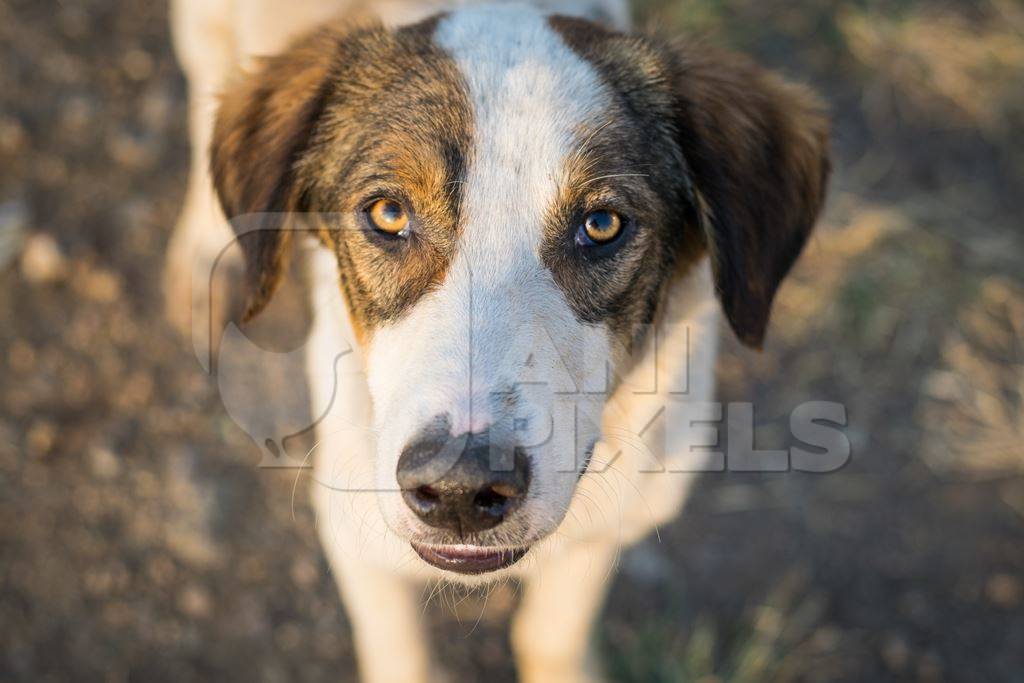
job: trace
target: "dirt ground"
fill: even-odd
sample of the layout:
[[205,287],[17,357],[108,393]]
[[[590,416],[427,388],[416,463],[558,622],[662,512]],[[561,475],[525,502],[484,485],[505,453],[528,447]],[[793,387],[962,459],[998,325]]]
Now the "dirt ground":
[[[769,341],[761,354],[728,340],[719,367],[722,400],[755,402],[759,448],[788,447],[787,415],[804,400],[833,400],[847,405],[853,458],[839,473],[707,474],[681,517],[625,556],[598,633],[609,679],[629,682],[1022,681],[1024,676],[1024,6],[1019,0],[960,3],[910,0],[796,1],[649,0],[637,10],[641,20],[739,49],[819,89],[834,110],[837,171],[825,220],[780,297]],[[259,450],[226,413],[216,387],[161,315],[160,273],[168,236],[183,197],[188,156],[183,81],[170,52],[165,3],[146,0],[0,0],[0,677],[4,680],[355,680],[349,628],[315,537],[304,472],[259,468]],[[437,646],[458,680],[514,680],[504,618],[516,595],[506,588],[489,599],[442,594],[426,613],[438,626]]]

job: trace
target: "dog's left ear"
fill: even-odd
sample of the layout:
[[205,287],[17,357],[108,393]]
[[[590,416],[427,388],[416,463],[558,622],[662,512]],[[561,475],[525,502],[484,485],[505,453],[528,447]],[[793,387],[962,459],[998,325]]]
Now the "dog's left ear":
[[702,215],[719,298],[733,330],[747,346],[761,347],[774,294],[801,251],[822,206],[830,170],[828,121],[817,99],[809,91],[786,82],[738,56],[704,49],[670,48],[678,143],[692,174],[698,210]]
[[279,285],[285,267],[289,235],[285,219],[288,213],[300,209],[294,175],[296,163],[308,144],[314,127],[321,114],[327,94],[328,74],[337,55],[340,38],[332,26],[302,38],[281,54],[266,60],[257,72],[239,79],[223,93],[217,116],[210,150],[212,179],[224,212],[229,219],[248,214],[258,214],[253,221],[233,222],[246,263],[248,298],[243,320],[251,319],[264,308]]

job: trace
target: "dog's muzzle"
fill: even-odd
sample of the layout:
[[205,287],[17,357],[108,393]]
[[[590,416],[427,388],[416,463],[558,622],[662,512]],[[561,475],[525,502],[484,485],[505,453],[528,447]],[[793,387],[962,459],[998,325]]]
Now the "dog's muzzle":
[[510,445],[509,440],[492,440],[491,430],[451,437],[444,428],[425,431],[403,450],[398,463],[396,475],[405,504],[423,522],[455,542],[445,544],[428,544],[413,542],[413,549],[427,562],[439,568],[460,573],[481,573],[506,567],[520,559],[527,549],[512,549],[462,543],[466,539],[496,528],[521,506],[528,492],[530,481],[530,461],[523,449]]

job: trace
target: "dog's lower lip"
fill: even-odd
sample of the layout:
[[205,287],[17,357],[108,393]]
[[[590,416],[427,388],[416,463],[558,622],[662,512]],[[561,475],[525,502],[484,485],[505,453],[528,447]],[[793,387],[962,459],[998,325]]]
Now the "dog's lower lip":
[[470,545],[435,545],[412,542],[411,546],[424,561],[433,566],[445,570],[463,574],[480,574],[505,568],[512,565],[524,556],[529,548],[517,548],[507,549]]

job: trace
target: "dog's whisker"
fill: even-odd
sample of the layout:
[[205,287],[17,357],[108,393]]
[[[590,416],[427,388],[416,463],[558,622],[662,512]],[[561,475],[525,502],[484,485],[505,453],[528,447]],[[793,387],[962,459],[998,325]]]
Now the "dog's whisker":
[[644,494],[632,479],[623,472],[612,462],[610,461],[605,465],[606,471],[610,471],[618,476],[634,490],[646,509],[649,516],[652,521],[654,531],[659,541],[661,540],[659,524],[658,526],[655,516],[649,502]]
[[290,501],[290,513],[292,522],[297,522],[296,511],[296,497],[298,484],[303,472],[305,469],[305,463],[313,449],[311,449],[304,458],[301,465],[297,467],[295,477],[291,488]]
[[579,159],[588,149],[590,144],[596,136],[616,120],[612,118],[608,118],[605,122],[598,126],[590,132],[587,138],[578,145],[572,156]]
[[649,174],[641,173],[621,173],[617,174],[609,174],[588,178],[587,180],[580,184],[580,187],[584,187],[601,180],[626,177],[649,177]]

